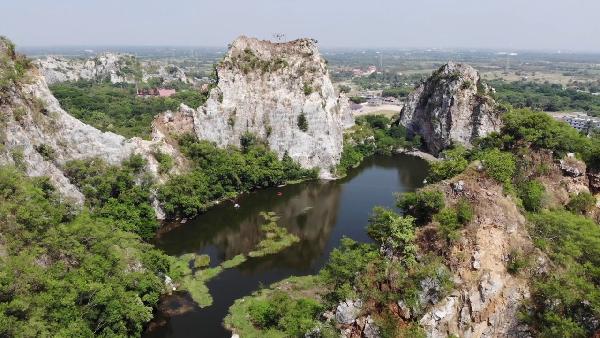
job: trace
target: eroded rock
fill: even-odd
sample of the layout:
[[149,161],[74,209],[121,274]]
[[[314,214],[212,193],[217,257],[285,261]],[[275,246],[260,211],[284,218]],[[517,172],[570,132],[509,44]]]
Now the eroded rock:
[[421,135],[430,152],[436,154],[453,144],[461,144],[469,147],[474,139],[484,136],[494,131],[499,131],[501,125],[500,112],[493,99],[487,94],[493,90],[481,82],[478,72],[471,66],[449,62],[438,70],[412,93],[408,97],[399,117],[398,123],[404,126],[412,133]]

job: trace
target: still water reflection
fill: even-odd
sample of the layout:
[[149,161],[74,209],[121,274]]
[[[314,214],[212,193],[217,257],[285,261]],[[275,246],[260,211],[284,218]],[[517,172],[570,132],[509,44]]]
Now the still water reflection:
[[300,237],[301,241],[280,253],[260,258],[253,258],[236,268],[226,270],[207,284],[215,301],[212,306],[202,309],[193,305],[184,293],[164,298],[162,308],[174,313],[158,315],[145,337],[230,337],[229,333],[222,327],[222,321],[234,300],[250,294],[260,287],[293,275],[305,275],[317,272],[326,261],[332,249],[339,245],[340,239],[344,236],[363,242],[369,241],[365,228],[371,209],[378,205],[394,207],[394,192],[412,191],[421,186],[428,170],[427,163],[419,158],[403,155],[388,157],[376,156],[367,160],[342,180],[310,182],[259,191],[241,196],[237,201],[242,207],[236,210],[231,203],[225,202],[193,220],[162,235],[156,240],[156,245],[170,255],[179,255],[191,252],[211,255],[211,267],[238,254],[248,252],[263,238],[259,227],[264,221],[258,214],[262,211],[275,211],[280,217],[279,224]]

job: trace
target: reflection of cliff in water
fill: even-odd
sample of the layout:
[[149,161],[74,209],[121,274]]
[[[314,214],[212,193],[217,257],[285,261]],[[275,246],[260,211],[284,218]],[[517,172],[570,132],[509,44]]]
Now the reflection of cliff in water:
[[[241,209],[234,209],[228,201],[193,220],[193,223],[174,229],[166,236],[157,240],[169,254],[180,254],[193,251],[208,246],[215,250],[219,260],[226,260],[240,253],[249,253],[265,236],[259,229],[265,220],[259,215],[260,211],[275,211],[280,218],[277,223],[300,237],[301,241],[290,248],[276,260],[284,265],[308,264],[322,253],[331,231],[336,222],[336,217],[342,186],[336,182],[311,182],[298,185],[287,186],[279,189],[271,189],[244,195],[239,201]],[[268,258],[255,260],[266,264]],[[281,196],[276,195],[281,192]]]

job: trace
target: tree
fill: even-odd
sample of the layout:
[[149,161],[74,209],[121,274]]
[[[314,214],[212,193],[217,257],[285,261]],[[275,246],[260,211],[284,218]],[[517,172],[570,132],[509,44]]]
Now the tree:
[[308,130],[308,122],[306,116],[304,112],[303,112],[298,116],[297,121],[298,128],[302,131],[305,132],[309,131]]
[[389,209],[381,207],[375,207],[369,219],[369,223],[367,227],[367,232],[370,237],[385,247],[391,248],[394,252],[400,254],[404,262],[409,263],[414,262],[417,249],[414,243],[416,237],[414,227],[414,218],[410,216],[401,216]]
[[397,206],[407,214],[415,217],[418,223],[424,224],[430,221],[434,215],[444,208],[445,202],[444,194],[438,190],[421,190],[416,192],[409,192],[402,195],[398,198]]
[[543,200],[545,193],[545,188],[543,184],[536,180],[526,182],[519,187],[519,196],[523,203],[524,208],[528,211],[534,212],[538,212],[542,209],[543,205]]

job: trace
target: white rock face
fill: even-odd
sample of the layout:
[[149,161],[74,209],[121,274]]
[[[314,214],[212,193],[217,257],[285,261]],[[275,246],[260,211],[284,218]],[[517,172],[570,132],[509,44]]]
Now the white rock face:
[[[216,142],[221,147],[229,145],[239,146],[241,136],[248,131],[266,141],[271,149],[281,157],[286,153],[305,168],[318,167],[322,178],[331,178],[333,168],[339,161],[343,145],[343,129],[354,124],[345,96],[336,96],[324,60],[319,53],[314,40],[302,39],[286,43],[276,43],[243,37],[234,41],[226,57],[217,67],[218,83],[211,91],[208,101],[198,109],[194,117],[194,129],[199,138]],[[307,123],[307,130],[301,130],[299,121],[303,116]]]
[[352,324],[358,317],[362,308],[362,302],[360,299],[355,301],[351,300],[347,300],[339,304],[336,309],[335,316],[336,322],[340,324]]
[[487,95],[491,89],[481,82],[478,72],[470,66],[450,62],[434,72],[432,76],[409,95],[400,114],[399,123],[404,126],[412,133],[421,135],[429,151],[435,154],[454,143],[460,144],[469,147],[474,139],[488,134],[501,128],[501,112],[497,109],[494,101]]
[[52,84],[67,81],[90,80],[98,81],[108,79],[112,83],[134,83],[138,81],[146,82],[153,78],[161,78],[165,83],[176,81],[189,82],[183,70],[176,66],[154,61],[140,62],[135,56],[127,54],[105,53],[85,59],[81,58],[74,58],[70,59],[56,56],[49,56],[44,59],[37,60],[36,62],[48,84]]
[[[61,168],[67,161],[90,158],[100,158],[111,164],[118,164],[133,154],[143,154],[148,161],[148,171],[153,174],[160,180],[158,173],[158,163],[152,154],[155,150],[159,150],[173,157],[177,167],[183,161],[177,150],[165,141],[159,131],[155,131],[152,142],[137,138],[127,139],[111,132],[103,132],[76,119],[63,110],[48,88],[46,82],[35,68],[29,71],[21,85],[13,86],[4,92],[0,101],[0,110],[2,117],[0,124],[0,164],[16,164],[21,161],[28,176],[48,176],[60,192],[80,205],[85,198],[63,173]],[[53,154],[50,158],[42,156],[41,146],[51,150]],[[162,215],[156,202],[157,218]],[[0,46],[0,53],[4,52],[2,46]],[[15,162],[18,157],[22,158]],[[174,171],[180,170],[176,167]]]

